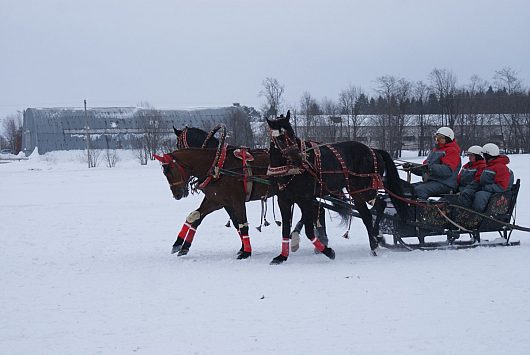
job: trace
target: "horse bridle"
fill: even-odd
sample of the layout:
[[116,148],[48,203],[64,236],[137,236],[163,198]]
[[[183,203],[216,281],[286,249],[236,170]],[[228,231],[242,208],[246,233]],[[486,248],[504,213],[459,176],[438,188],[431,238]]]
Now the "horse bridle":
[[170,170],[176,167],[180,173],[180,177],[179,181],[169,182],[169,178],[168,180],[170,187],[174,187],[181,188],[187,185],[189,181],[191,176],[182,165],[177,162],[171,154],[165,154],[161,157],[157,155],[154,155],[155,159],[159,160],[162,165],[164,175],[167,177]]
[[[296,138],[292,138],[288,135],[286,129],[281,128],[277,130],[271,129],[271,140],[275,146],[281,153],[283,158],[289,161],[293,161],[292,160],[289,153],[296,151],[300,154],[302,154],[302,150],[299,144],[296,140]],[[280,142],[278,138],[283,136],[285,143],[284,142],[285,147],[283,148],[281,147]],[[300,139],[300,145],[302,143]]]

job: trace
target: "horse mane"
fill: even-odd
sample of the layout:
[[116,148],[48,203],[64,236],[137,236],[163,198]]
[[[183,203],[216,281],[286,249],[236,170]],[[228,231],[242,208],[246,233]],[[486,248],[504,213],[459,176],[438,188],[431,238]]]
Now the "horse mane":
[[[208,137],[209,133],[199,128],[186,126],[183,130],[179,130],[174,127],[174,131],[177,138],[177,148],[181,149],[189,147],[196,147],[200,148],[203,144],[207,137]],[[215,137],[211,136],[207,143],[206,148],[215,148],[219,145],[219,140]]]

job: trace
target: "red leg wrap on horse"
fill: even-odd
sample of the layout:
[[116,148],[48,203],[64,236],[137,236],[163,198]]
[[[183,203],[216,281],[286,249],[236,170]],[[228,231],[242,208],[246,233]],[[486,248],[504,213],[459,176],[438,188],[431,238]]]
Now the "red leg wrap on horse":
[[178,234],[178,237],[184,239],[185,239],[186,236],[191,226],[190,224],[186,223],[184,223],[181,230]]
[[314,237],[311,241],[316,249],[321,252],[325,249],[325,246],[317,239],[319,238]]
[[195,233],[196,233],[196,229],[190,228],[185,238],[185,241],[191,244],[193,240]]
[[288,237],[284,237],[282,240],[282,250],[281,255],[285,256],[283,257],[288,257],[289,255],[289,250],[290,238]]
[[251,252],[251,248],[250,239],[248,235],[241,235],[242,243],[243,243],[243,247],[245,252]]

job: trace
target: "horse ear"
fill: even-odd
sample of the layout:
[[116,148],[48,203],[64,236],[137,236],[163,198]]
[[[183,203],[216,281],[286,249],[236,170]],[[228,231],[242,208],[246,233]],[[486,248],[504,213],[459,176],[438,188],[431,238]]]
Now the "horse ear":
[[291,119],[290,118],[290,110],[288,110],[286,116],[287,120]]
[[181,135],[180,134],[183,132],[181,130],[177,130],[173,125],[173,128],[174,132],[177,137]]

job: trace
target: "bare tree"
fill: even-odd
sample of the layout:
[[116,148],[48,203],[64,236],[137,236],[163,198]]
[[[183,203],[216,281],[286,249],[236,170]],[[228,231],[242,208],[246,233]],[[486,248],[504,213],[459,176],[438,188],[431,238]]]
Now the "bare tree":
[[152,159],[153,154],[160,153],[164,140],[168,130],[167,124],[163,121],[161,112],[153,108],[145,110],[140,110],[138,113],[138,119],[140,127],[143,132],[143,144],[148,155]]
[[150,160],[149,152],[145,143],[145,141],[143,135],[138,135],[132,139],[132,147],[133,153],[135,157],[140,163],[142,165],[147,165],[149,158]]
[[440,69],[436,68],[430,73],[429,78],[431,82],[431,89],[438,98],[441,105],[442,111],[440,123],[440,126],[445,126],[454,127],[457,117],[455,96],[456,90],[456,84],[457,80],[456,76],[453,72],[446,69]]
[[316,99],[312,97],[310,93],[307,91],[303,93],[303,94],[300,100],[300,114],[305,116],[305,134],[302,136],[307,139],[318,139],[319,134],[315,128],[316,124],[316,116],[320,113],[320,109]]
[[509,67],[505,67],[495,72],[494,79],[495,87],[499,90],[506,89],[507,94],[519,94],[523,93],[523,85],[521,80],[517,77],[517,73]]
[[380,146],[384,149],[388,150],[395,158],[400,157],[403,143],[404,128],[407,123],[407,110],[410,103],[410,99],[412,84],[403,78],[399,79],[393,76],[387,75],[378,78],[377,81],[378,86],[376,90],[382,98],[384,103],[384,112],[379,115],[378,124],[380,128],[379,136]]
[[0,135],[0,149],[6,149],[10,146],[9,145],[7,141],[3,136],[4,135]]
[[335,142],[337,141],[337,123],[339,123],[340,133],[342,128],[342,120],[340,116],[339,117],[340,111],[339,106],[331,98],[324,97],[321,101],[320,105],[321,113],[328,116],[329,125],[327,125],[322,135],[324,137],[324,141]]
[[226,125],[228,133],[228,137],[227,142],[233,145],[237,146],[241,146],[252,147],[254,139],[248,116],[243,110],[234,110],[230,115],[226,122]]
[[459,143],[463,150],[463,151],[472,145],[482,145],[481,138],[484,134],[483,129],[483,124],[484,116],[481,109],[482,103],[480,102],[484,95],[488,86],[488,82],[476,75],[471,75],[469,83],[460,94],[460,99],[465,107],[461,113],[462,117],[460,121],[460,139]]
[[117,161],[118,163],[119,157],[117,153],[117,149],[111,148],[111,138],[109,135],[105,135],[105,141],[106,145],[104,153],[104,157],[106,162],[107,167],[111,168],[116,166]]
[[498,116],[500,128],[503,132],[503,144],[505,149],[509,149],[513,153],[518,153],[522,151],[527,144],[528,136],[526,129],[525,115],[518,106],[517,96],[523,94],[524,90],[522,82],[518,77],[516,72],[509,67],[505,67],[495,72],[494,80],[495,86],[499,95],[497,96],[499,100],[498,104],[500,111]]
[[427,85],[422,81],[418,81],[414,88],[414,96],[418,103],[417,117],[418,137],[418,156],[426,155],[430,148],[428,144],[430,140],[427,140],[426,135],[426,119],[424,109],[424,102],[428,100],[429,89]]
[[362,92],[361,88],[350,85],[339,93],[339,106],[342,112],[347,115],[347,123],[346,127],[348,140],[352,139],[357,141],[361,135],[362,126],[364,122],[364,118],[361,116],[359,116],[359,106],[356,104]]
[[264,97],[266,102],[262,105],[261,110],[264,118],[277,117],[279,112],[282,108],[283,100],[284,86],[280,84],[278,80],[274,78],[268,77],[262,83],[263,89],[259,92],[259,96]]
[[22,116],[20,112],[16,113],[18,114],[8,115],[3,122],[4,138],[9,148],[13,154],[17,154],[21,151],[22,147]]

